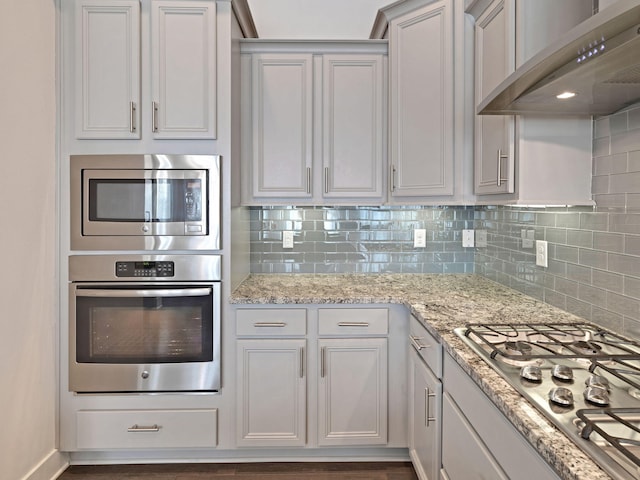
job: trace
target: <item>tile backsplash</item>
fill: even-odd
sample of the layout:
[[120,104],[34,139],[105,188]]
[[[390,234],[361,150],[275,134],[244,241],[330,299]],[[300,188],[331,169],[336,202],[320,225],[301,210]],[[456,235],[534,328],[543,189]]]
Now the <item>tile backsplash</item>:
[[[477,273],[609,328],[640,338],[640,104],[625,111],[595,120],[592,190],[597,207],[517,207],[513,206],[441,207],[257,207],[251,209],[251,271],[255,273],[374,273],[391,272],[414,273]],[[537,240],[547,240],[549,247],[549,268],[536,267],[534,249],[522,244],[522,230]],[[462,248],[462,230],[468,228],[487,230],[487,247]],[[427,232],[427,248],[413,248],[413,232],[414,228],[425,228]],[[282,233],[286,230],[294,231],[294,249],[282,249]]]
[[[474,207],[290,207],[257,207],[250,210],[251,230],[251,272],[257,273],[471,273],[474,269],[474,248],[463,248],[461,244],[462,229],[473,228]],[[413,229],[427,229],[426,248],[413,248]],[[294,249],[284,249],[282,245],[282,231],[294,231]]]

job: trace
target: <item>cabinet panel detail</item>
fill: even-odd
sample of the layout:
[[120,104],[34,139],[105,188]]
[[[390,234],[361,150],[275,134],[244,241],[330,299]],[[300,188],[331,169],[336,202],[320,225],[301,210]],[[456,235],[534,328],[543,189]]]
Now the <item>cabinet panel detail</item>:
[[365,57],[353,55],[323,55],[323,135],[324,197],[382,197],[383,149],[383,55]]
[[76,137],[82,139],[92,139],[103,138],[140,139],[140,5],[138,1],[115,1],[111,2],[84,0],[75,3],[75,97]]
[[312,193],[311,188],[311,178],[313,122],[313,70],[312,55],[293,56],[284,54],[256,54],[253,58],[252,65],[253,89],[252,93],[253,143],[253,192],[255,196],[274,197],[310,197]]
[[152,106],[152,129],[156,138],[192,138],[213,139],[216,135],[216,17],[215,2],[192,2],[158,1],[152,3]]
[[387,440],[387,339],[354,338],[350,339],[328,339],[319,341],[320,352],[319,419],[319,445],[366,445],[385,444]]
[[253,340],[239,340],[237,344],[238,412],[237,411],[238,444],[242,446],[291,446],[304,445],[306,441],[306,341],[302,339],[257,339]]
[[[391,163],[391,191],[394,196],[421,196],[454,195],[453,122],[453,28],[449,2],[439,1],[428,5],[420,11],[413,12],[392,22],[390,32],[390,67],[391,73],[390,96],[391,114],[390,141]],[[429,48],[417,48],[418,45],[428,45]]]

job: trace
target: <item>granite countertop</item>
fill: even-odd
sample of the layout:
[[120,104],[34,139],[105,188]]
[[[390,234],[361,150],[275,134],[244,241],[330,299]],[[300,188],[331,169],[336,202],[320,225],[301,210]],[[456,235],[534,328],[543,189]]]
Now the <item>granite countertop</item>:
[[469,322],[486,322],[490,323],[538,321],[567,322],[585,321],[580,318],[480,276],[469,274],[317,274],[252,274],[234,290],[229,301],[233,304],[403,304],[435,337],[440,339],[444,348],[471,377],[498,408],[565,480],[592,480],[611,479],[602,469],[554,426],[459,338],[452,330]]

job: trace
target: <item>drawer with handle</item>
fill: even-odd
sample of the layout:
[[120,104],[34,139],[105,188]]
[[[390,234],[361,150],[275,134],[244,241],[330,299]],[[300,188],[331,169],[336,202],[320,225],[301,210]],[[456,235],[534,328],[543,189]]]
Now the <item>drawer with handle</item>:
[[388,335],[388,309],[384,308],[357,308],[351,309],[334,308],[330,309],[318,309],[319,335],[346,335],[350,336],[373,335]]
[[158,448],[214,448],[217,444],[217,409],[198,409],[196,410],[81,410],[76,413],[77,427],[77,448],[82,449],[135,449]]
[[307,313],[306,309],[240,309],[236,311],[236,334],[239,336],[301,336],[306,334],[306,323]]
[[412,315],[410,321],[409,347],[414,349],[438,378],[442,378],[442,347],[439,341],[432,335],[428,331],[423,324]]

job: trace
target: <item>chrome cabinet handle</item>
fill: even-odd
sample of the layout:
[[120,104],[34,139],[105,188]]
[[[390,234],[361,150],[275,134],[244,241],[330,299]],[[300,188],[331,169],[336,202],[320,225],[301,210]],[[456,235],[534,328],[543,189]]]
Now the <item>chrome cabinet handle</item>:
[[390,165],[390,177],[389,181],[390,185],[390,190],[392,193],[394,192],[396,187],[395,183],[396,169],[394,165]]
[[152,128],[154,132],[158,132],[158,116],[159,106],[158,102],[153,101],[152,104]]
[[136,114],[137,106],[135,102],[131,101],[130,104],[130,133],[135,133],[137,129],[136,122]]
[[435,422],[436,418],[430,416],[430,408],[429,403],[430,405],[429,399],[435,397],[436,395],[433,391],[432,393],[428,387],[426,388],[425,389],[425,426],[428,427],[430,426],[430,422]]
[[76,297],[90,297],[113,298],[121,298],[125,297],[129,298],[142,297],[185,297],[206,296],[211,294],[212,290],[211,288],[160,289],[156,290],[152,289],[148,290],[138,289],[140,290],[83,289],[78,288],[76,291]]
[[305,349],[304,347],[300,347],[300,372],[299,374],[300,378],[304,378],[304,371]]
[[506,178],[502,178],[502,160],[504,160],[508,159],[508,155],[502,153],[502,149],[498,149],[497,162],[497,186],[501,186],[502,182],[507,180]]
[[339,322],[338,325],[340,327],[368,327],[370,323],[366,322]]
[[285,327],[287,324],[284,322],[255,322],[253,327]]
[[419,343],[421,342],[418,341],[423,339],[423,337],[419,337],[411,336],[409,338],[412,346],[413,346],[415,350],[420,351],[425,348],[429,348],[430,346],[431,345]]
[[329,193],[329,167],[325,167],[324,170],[324,192],[325,194]]
[[321,349],[321,353],[320,366],[321,370],[320,374],[321,378],[324,378],[325,376],[325,347],[322,347]]
[[136,433],[140,433],[157,432],[160,430],[160,426],[156,424],[149,426],[140,426],[136,424],[127,429],[127,432]]

